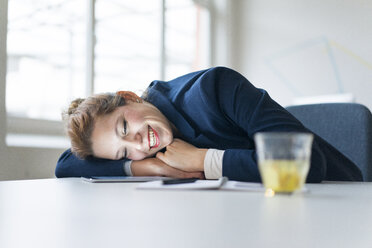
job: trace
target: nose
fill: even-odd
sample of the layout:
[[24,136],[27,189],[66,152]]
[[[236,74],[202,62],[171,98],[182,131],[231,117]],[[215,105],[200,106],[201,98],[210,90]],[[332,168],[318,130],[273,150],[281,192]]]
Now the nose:
[[133,135],[129,135],[124,138],[126,145],[126,146],[128,149],[132,149],[140,151],[145,151],[146,147],[145,146],[145,142],[143,142],[142,137],[140,133],[137,133]]

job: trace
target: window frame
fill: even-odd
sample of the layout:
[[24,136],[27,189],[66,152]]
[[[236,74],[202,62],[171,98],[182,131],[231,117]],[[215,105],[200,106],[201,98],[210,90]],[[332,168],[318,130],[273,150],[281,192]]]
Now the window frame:
[[8,7],[8,0],[0,0],[0,6],[4,6],[0,10],[0,141],[1,139],[0,146],[0,150],[5,142],[6,130],[7,120],[7,114],[5,104],[6,89],[7,57],[6,41],[7,39],[7,25],[8,17],[7,13]]
[[[6,111],[5,103],[6,91],[6,73],[7,51],[6,47],[7,39],[7,30],[8,18],[7,14],[8,8],[8,0],[0,0],[1,6],[5,6],[4,10],[5,14],[3,19],[5,27],[5,31],[3,34],[0,28],[0,38],[4,38],[5,46],[5,56],[2,56],[5,63],[0,63],[1,66],[0,71],[5,69],[3,78],[0,78],[3,82],[0,87],[4,88],[3,92],[4,96],[0,95],[1,99],[0,108],[0,115],[3,111],[6,118],[2,118],[4,123],[0,123],[0,124],[5,124],[6,128],[5,134],[0,133],[0,137],[9,134],[23,134],[27,135],[31,134],[36,135],[64,136],[64,124],[62,120],[56,121],[41,119],[35,119],[24,117],[20,117],[14,116]],[[86,42],[87,46],[86,73],[86,90],[85,95],[88,96],[94,93],[94,84],[95,40],[95,4],[96,0],[87,0],[88,13],[87,20],[87,29]],[[160,23],[161,27],[160,52],[160,59],[159,64],[160,76],[160,80],[164,80],[165,76],[166,60],[166,46],[165,42],[166,30],[166,21],[165,17],[166,9],[166,0],[161,0],[161,18]],[[193,0],[193,2],[207,9],[210,14],[210,22],[212,22],[212,16],[211,12],[213,11],[208,1]],[[212,39],[210,38],[209,41],[209,46],[211,50]],[[209,32],[209,38],[212,34],[211,29]],[[208,59],[211,64],[211,57]],[[208,54],[212,54],[210,50]],[[1,53],[1,46],[0,48],[0,55]],[[3,110],[1,109],[3,105]]]

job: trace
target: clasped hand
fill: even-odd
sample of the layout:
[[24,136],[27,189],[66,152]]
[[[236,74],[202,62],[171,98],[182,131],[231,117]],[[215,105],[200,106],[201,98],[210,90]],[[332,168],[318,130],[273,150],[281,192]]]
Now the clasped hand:
[[200,178],[204,178],[204,160],[207,149],[201,149],[194,146],[182,140],[178,139],[174,139],[172,143],[166,147],[166,151],[164,153],[160,152],[157,153],[155,158],[149,158],[139,161],[132,161],[132,171],[133,175],[138,176],[164,176],[180,178],[188,178],[193,177]]

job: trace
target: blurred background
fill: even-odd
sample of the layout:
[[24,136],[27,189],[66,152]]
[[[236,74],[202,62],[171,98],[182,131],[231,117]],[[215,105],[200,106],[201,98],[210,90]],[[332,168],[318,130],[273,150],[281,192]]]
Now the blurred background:
[[44,178],[53,178],[57,158],[70,145],[63,133],[61,113],[73,99],[101,92],[111,92],[119,90],[131,90],[141,94],[152,80],[168,80],[189,72],[219,65],[230,67],[240,72],[258,87],[265,88],[274,99],[284,106],[307,103],[344,101],[362,103],[372,110],[372,0],[281,0],[136,0],[0,0],[0,180]]

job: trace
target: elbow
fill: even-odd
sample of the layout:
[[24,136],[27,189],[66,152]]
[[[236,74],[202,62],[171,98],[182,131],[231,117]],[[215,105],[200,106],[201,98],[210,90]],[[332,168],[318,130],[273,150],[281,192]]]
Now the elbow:
[[63,162],[58,161],[55,169],[55,175],[58,179],[59,178],[67,177],[66,168],[64,168],[64,166]]
[[68,169],[66,168],[65,167],[63,163],[57,162],[57,164],[55,170],[55,174],[56,178],[61,178],[68,177]]
[[63,170],[59,169],[58,166],[58,164],[55,170],[55,174],[56,178],[63,178],[64,176]]
[[58,178],[68,177],[68,170],[69,166],[68,160],[72,154],[70,149],[68,149],[61,155],[57,162],[55,170],[55,176]]

